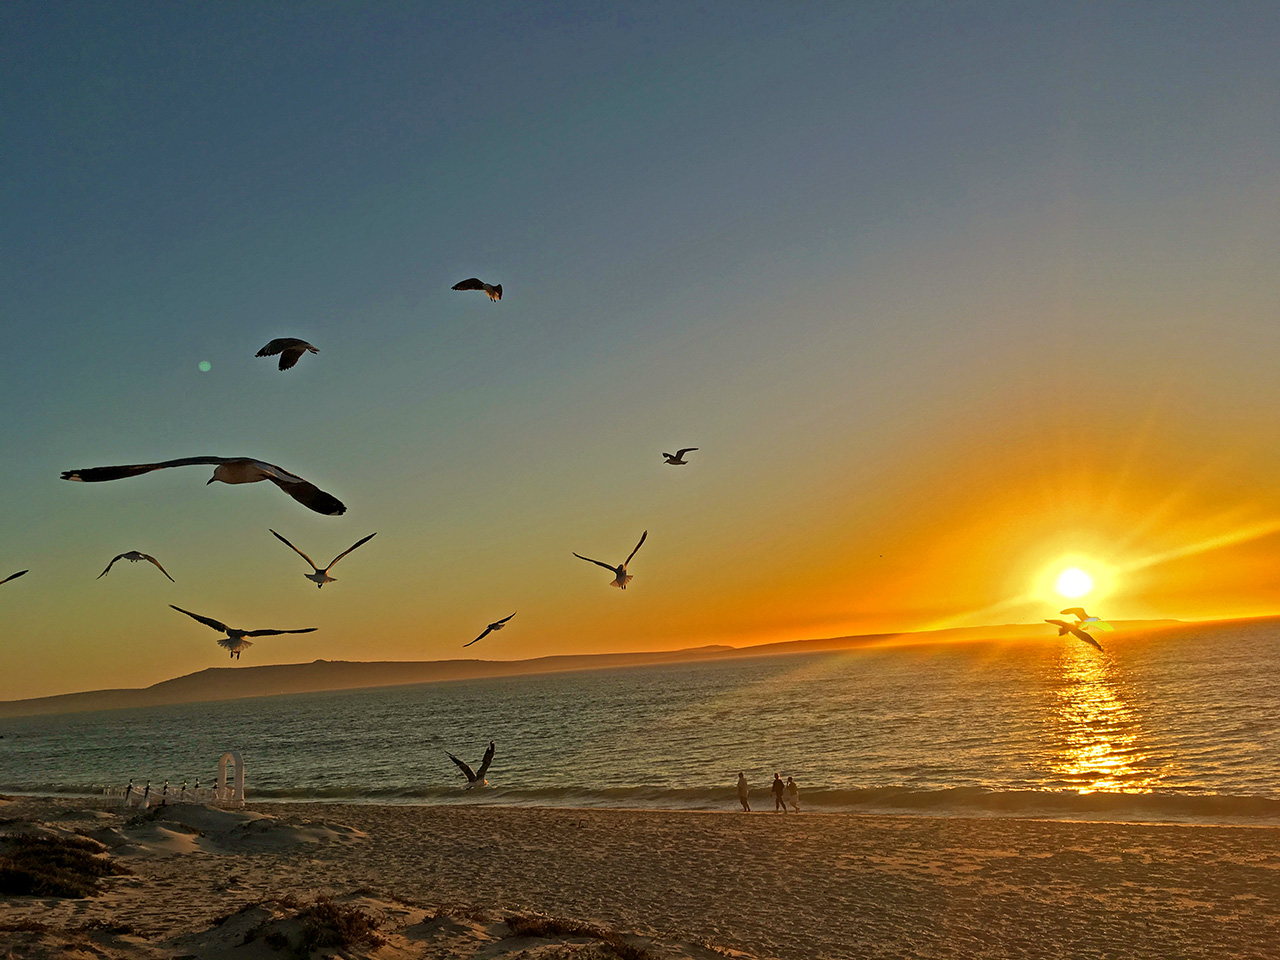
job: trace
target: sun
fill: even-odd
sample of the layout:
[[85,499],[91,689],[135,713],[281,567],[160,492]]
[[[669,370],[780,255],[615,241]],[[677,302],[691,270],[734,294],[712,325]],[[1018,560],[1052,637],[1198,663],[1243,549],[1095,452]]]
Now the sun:
[[1086,596],[1094,589],[1094,579],[1086,572],[1078,567],[1073,566],[1062,571],[1058,576],[1055,583],[1055,588],[1060,595],[1069,599],[1076,599]]

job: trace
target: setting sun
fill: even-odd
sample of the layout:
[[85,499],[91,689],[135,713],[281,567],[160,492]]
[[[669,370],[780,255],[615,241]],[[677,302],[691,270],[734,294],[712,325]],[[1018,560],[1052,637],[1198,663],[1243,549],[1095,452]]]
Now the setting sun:
[[1093,579],[1089,574],[1077,567],[1072,567],[1063,571],[1058,577],[1055,584],[1056,589],[1064,598],[1075,599],[1085,596],[1093,589],[1094,583]]

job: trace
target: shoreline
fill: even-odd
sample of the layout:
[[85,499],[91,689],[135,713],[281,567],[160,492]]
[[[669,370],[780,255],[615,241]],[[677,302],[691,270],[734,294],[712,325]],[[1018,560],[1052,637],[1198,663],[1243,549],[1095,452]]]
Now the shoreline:
[[[882,956],[1087,958],[1268,957],[1280,939],[1280,827],[873,815],[725,816],[726,811],[580,809],[484,805],[405,805],[251,802],[243,813],[173,806],[152,817],[127,817],[99,802],[24,797],[0,805],[0,818],[37,818],[60,829],[95,828],[136,873],[97,901],[0,901],[7,918],[68,924],[94,918],[129,925],[154,941],[192,934],[193,922],[207,923],[213,903],[223,912],[271,898],[349,897],[362,890],[388,902],[495,915],[523,911],[578,918],[671,944],[708,944],[758,957],[862,958]],[[189,833],[193,817],[250,821],[251,831]]]

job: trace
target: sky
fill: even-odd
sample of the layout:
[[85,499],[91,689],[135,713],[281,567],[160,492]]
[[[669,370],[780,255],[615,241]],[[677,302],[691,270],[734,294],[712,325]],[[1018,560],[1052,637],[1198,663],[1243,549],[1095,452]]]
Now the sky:
[[[318,628],[314,634],[260,639],[237,663],[538,656],[731,644],[1040,620],[1067,602],[1052,589],[1059,571],[1077,565],[1096,581],[1085,602],[1110,619],[1256,616],[1280,612],[1280,58],[1280,7],[1260,4],[934,3],[16,4],[0,6],[0,404],[0,574],[32,572],[0,587],[0,699],[144,684],[230,662],[213,631],[169,609],[171,603],[243,628]],[[62,470],[203,455],[256,457],[300,474],[349,505],[341,518],[314,514],[269,485],[205,485],[212,468],[187,467],[105,484],[62,483]],[[255,351],[275,336],[300,336],[320,348],[285,373]],[[336,566],[322,591],[272,528],[323,564],[369,532],[378,536]],[[625,593],[572,552],[619,563],[647,529]],[[504,284],[502,302],[449,288],[470,276]],[[176,583],[147,565],[105,564],[126,549],[157,556]],[[515,611],[509,627],[462,651],[487,623]],[[665,466],[661,453],[694,445],[687,467]]]

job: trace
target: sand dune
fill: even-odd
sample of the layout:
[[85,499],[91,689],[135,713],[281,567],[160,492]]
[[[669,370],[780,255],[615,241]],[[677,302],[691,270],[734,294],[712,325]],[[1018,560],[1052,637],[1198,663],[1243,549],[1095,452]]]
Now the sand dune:
[[[934,958],[1273,958],[1280,939],[1280,828],[898,816],[792,815],[451,806],[257,805],[243,814],[188,808],[134,819],[92,803],[22,798],[0,809],[0,832],[40,821],[45,829],[101,836],[134,875],[111,878],[102,897],[80,900],[0,899],[0,957],[66,957],[76,939],[93,941],[80,955],[119,960],[147,957],[267,957],[263,943],[297,936],[318,896],[373,918],[382,947],[354,947],[342,956],[411,957],[610,957],[606,942],[567,934],[539,943],[514,935],[504,919],[512,914],[547,914],[622,932],[654,957],[713,957],[710,947],[775,958],[929,957]],[[42,923],[45,931],[12,929]]]

